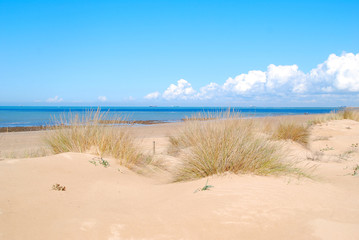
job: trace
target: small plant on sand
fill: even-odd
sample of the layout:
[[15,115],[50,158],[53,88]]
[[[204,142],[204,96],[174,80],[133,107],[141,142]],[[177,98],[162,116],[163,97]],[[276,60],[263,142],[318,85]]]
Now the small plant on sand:
[[89,162],[96,166],[97,166],[97,162],[94,160],[89,160]]
[[334,148],[333,147],[329,147],[327,144],[326,147],[319,150],[322,152],[334,150]]
[[357,143],[353,144],[351,144],[350,149],[345,152],[344,153],[339,155],[340,160],[341,159],[345,159],[345,160],[349,158],[351,154],[352,154],[358,151],[358,148],[359,144]]
[[353,169],[354,171],[352,175],[353,176],[354,176],[358,175],[359,167],[358,163]]
[[58,184],[54,184],[52,187],[52,190],[59,191],[66,191],[66,187],[61,185],[57,183]]
[[211,190],[209,189],[215,187],[211,185],[208,185],[208,178],[205,185],[206,186],[204,186],[201,188],[196,189],[194,192],[195,193],[199,191],[202,191]]
[[279,173],[280,172],[289,172],[291,168],[280,161],[280,155],[278,144],[269,141],[261,136],[255,134],[255,127],[252,120],[238,118],[238,116],[234,115],[224,119],[219,118],[211,121],[200,121],[194,120],[185,122],[185,127],[183,131],[171,141],[172,147],[178,149],[181,162],[175,173],[175,181],[181,181],[194,179],[227,172],[238,173],[253,173],[262,175]]
[[97,165],[97,163],[101,165],[106,168],[110,166],[109,162],[106,160],[105,160],[101,157],[97,157],[95,158],[91,159],[93,160],[89,160],[89,162],[95,165],[96,167]]
[[[60,119],[54,119],[54,124],[46,137],[46,141],[49,145],[54,153],[71,152],[88,152],[100,155],[101,156],[110,156],[116,158],[123,165],[130,168],[142,165],[144,163],[145,157],[137,148],[135,144],[134,139],[130,134],[127,126],[116,126],[104,124],[102,122],[109,119],[106,113],[102,113],[99,109],[96,112],[90,111],[80,117],[79,113],[74,115],[70,113],[66,116],[60,117]],[[119,121],[122,118],[115,118]]]
[[315,138],[314,137],[313,141],[325,141],[330,139],[332,137],[330,136],[319,136]]
[[300,124],[288,123],[281,123],[273,133],[271,137],[275,140],[291,140],[299,143],[303,145],[307,145],[309,139],[309,135],[310,135],[308,127]]
[[343,153],[338,155],[338,159],[341,160],[348,160],[350,158],[352,153],[354,152],[350,150],[348,151],[347,151]]
[[106,168],[110,166],[109,162],[106,160],[105,161],[102,157],[99,159],[100,165],[101,165],[105,167]]
[[357,143],[353,144],[351,144],[351,147],[354,148],[358,148],[359,144]]

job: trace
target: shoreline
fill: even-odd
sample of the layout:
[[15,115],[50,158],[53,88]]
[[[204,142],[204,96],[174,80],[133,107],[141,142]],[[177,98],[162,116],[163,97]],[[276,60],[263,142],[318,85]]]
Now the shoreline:
[[[150,120],[141,120],[127,121],[105,120],[100,121],[100,123],[110,126],[115,126],[113,127],[126,125],[135,126],[148,126],[162,124],[166,124],[183,123],[192,119],[190,118],[186,119],[182,119],[175,121]],[[4,127],[0,127],[0,133],[13,132],[24,132],[39,131],[50,130],[55,126],[53,125],[51,126],[42,125],[38,126],[18,126]],[[275,118],[281,119],[286,118],[290,119],[292,118],[296,119],[301,118],[309,119],[312,117],[329,114],[327,113],[315,113],[311,114],[305,114],[283,115],[268,116],[250,117],[242,117],[248,119],[277,119]],[[211,120],[203,118],[203,121]],[[196,120],[201,120],[200,118]]]
[[[116,108],[109,107],[100,109],[101,116],[103,113],[105,117],[101,117],[105,124],[111,124],[113,125],[122,124],[150,125],[154,124],[178,122],[182,122],[202,114],[209,117],[228,113],[228,111],[240,115],[245,118],[258,118],[297,115],[310,115],[325,114],[343,109],[339,107],[333,108],[320,107],[318,108],[297,108],[293,107],[283,108],[236,108],[206,107],[202,108],[198,107],[187,107],[171,108],[167,107],[155,108],[138,107]],[[56,119],[67,122],[69,117],[73,116],[71,113],[78,114],[81,118],[92,112],[85,112],[85,107],[81,108],[63,107],[59,108],[45,107],[31,107],[27,108],[17,107],[0,107],[0,115],[2,116],[0,120],[0,132],[36,131],[46,129],[50,126],[56,124]],[[103,110],[108,110],[107,112]]]
[[[114,121],[108,120],[110,121],[102,121],[101,123],[106,125],[113,126],[128,125],[140,125],[138,126],[145,125],[163,124],[166,123],[171,123],[173,122],[169,122],[157,120],[149,120],[129,121]],[[42,125],[40,126],[24,126],[4,127],[0,127],[0,133],[7,132],[24,132],[35,131],[50,130],[55,126],[46,126]]]

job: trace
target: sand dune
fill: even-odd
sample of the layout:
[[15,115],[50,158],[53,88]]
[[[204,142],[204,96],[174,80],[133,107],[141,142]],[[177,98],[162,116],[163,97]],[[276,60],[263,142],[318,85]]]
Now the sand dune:
[[[311,167],[313,178],[279,177],[229,174],[208,178],[208,184],[214,186],[206,191],[195,191],[206,184],[207,179],[178,183],[170,183],[166,177],[147,177],[139,175],[117,164],[115,160],[106,158],[110,164],[108,168],[90,163],[97,157],[89,154],[67,153],[37,158],[10,159],[3,157],[0,161],[0,239],[126,239],[359,239],[359,175],[353,176],[354,168],[359,162],[359,149],[356,145],[359,141],[359,122],[348,120],[339,120],[312,126],[310,143],[307,149],[297,143],[287,142],[288,160],[300,161],[300,166],[307,169]],[[181,123],[140,127],[135,127],[131,130],[136,136],[144,151],[151,152],[153,141],[156,141],[156,154],[165,157],[168,144],[168,137],[181,127]],[[42,132],[0,134],[0,151],[16,151],[39,146]],[[52,186],[57,183],[66,187],[66,191],[52,191]]]

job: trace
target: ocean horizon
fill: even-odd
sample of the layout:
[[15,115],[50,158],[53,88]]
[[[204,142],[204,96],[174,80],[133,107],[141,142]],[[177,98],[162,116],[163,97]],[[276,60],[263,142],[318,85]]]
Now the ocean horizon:
[[318,114],[329,113],[333,111],[337,111],[341,109],[341,107],[230,107],[159,107],[155,106],[141,107],[100,107],[85,106],[81,107],[63,106],[56,107],[42,106],[0,106],[0,127],[17,127],[40,126],[52,125],[54,123],[53,119],[57,119],[61,117],[66,117],[70,113],[82,115],[89,111],[95,111],[99,108],[101,112],[107,112],[106,116],[112,119],[115,117],[119,117],[124,118],[129,121],[147,121],[170,122],[178,122],[188,117],[201,113],[222,113],[228,111],[229,109],[233,112],[241,114],[244,117],[262,117],[288,115]]

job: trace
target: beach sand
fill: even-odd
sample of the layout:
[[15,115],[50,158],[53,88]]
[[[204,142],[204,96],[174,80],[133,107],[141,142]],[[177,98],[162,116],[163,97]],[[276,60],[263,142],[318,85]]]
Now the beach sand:
[[[0,239],[6,240],[29,239],[107,239],[111,240],[128,239],[304,239],[359,239],[359,175],[353,176],[354,168],[359,162],[359,123],[351,120],[336,120],[311,127],[310,143],[307,148],[292,142],[283,142],[287,150],[286,158],[291,161],[297,161],[302,168],[311,172],[312,178],[289,176],[258,176],[249,174],[241,175],[228,174],[187,182],[171,183],[165,173],[150,177],[137,174],[117,164],[115,160],[106,157],[110,164],[108,168],[90,163],[96,156],[90,154],[68,153],[32,158],[10,158],[23,155],[25,151],[35,152],[47,147],[42,141],[45,131],[32,132],[0,133]],[[156,143],[156,156],[171,162],[171,157],[167,156],[168,138],[183,127],[183,123],[173,123],[132,127],[131,131],[137,138],[139,147],[145,152],[151,153],[154,140]],[[66,187],[66,191],[56,191],[51,189],[55,183]],[[206,191],[195,191],[205,185],[207,180],[213,187]]]

